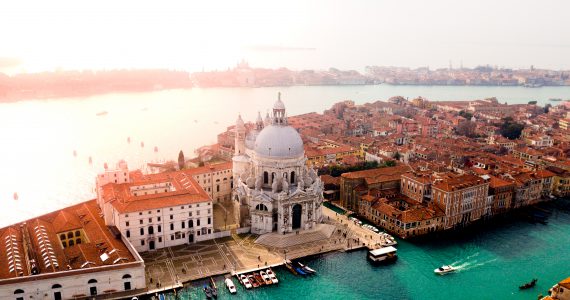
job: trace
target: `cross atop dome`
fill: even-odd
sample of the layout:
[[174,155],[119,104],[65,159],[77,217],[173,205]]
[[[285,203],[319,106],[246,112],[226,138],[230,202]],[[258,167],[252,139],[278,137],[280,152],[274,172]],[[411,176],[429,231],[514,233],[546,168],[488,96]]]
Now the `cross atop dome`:
[[283,102],[281,100],[281,94],[282,93],[278,92],[278,99],[275,103],[273,107],[273,117],[272,124],[275,125],[286,125],[287,121],[285,111],[285,106]]

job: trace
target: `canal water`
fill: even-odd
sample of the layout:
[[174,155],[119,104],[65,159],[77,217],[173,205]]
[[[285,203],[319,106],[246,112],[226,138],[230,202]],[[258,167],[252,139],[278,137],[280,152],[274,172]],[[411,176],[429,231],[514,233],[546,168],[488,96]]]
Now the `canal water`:
[[[289,300],[312,299],[523,299],[535,300],[541,292],[544,296],[552,285],[570,275],[570,210],[557,203],[546,207],[553,210],[547,225],[532,223],[518,217],[511,217],[450,237],[421,242],[410,242],[399,240],[398,250],[399,258],[396,263],[386,266],[371,266],[365,258],[366,250],[347,253],[331,253],[305,260],[308,265],[317,270],[318,275],[305,278],[293,276],[285,267],[276,269],[280,285],[248,290],[239,285],[237,295],[230,295],[225,288],[222,276],[217,279],[221,299],[280,299]],[[181,299],[206,299],[199,286],[202,282],[197,282],[181,291]],[[432,270],[444,264],[451,264],[459,268],[458,272],[442,276],[435,275]],[[533,289],[519,291],[518,286],[534,278],[539,280]]]

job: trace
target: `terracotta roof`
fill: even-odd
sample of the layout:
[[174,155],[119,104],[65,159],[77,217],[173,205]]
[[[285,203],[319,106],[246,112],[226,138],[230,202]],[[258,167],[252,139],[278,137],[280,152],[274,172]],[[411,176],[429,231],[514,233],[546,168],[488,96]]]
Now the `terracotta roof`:
[[[107,184],[102,187],[102,198],[105,203],[111,203],[119,213],[125,213],[156,209],[195,203],[211,201],[208,195],[192,177],[192,172],[204,171],[204,169],[194,171],[186,170],[180,171],[143,175],[128,183],[111,183]],[[167,183],[171,185],[173,189],[168,188],[168,191],[164,192],[140,195],[135,196],[130,188],[145,185],[157,184],[161,183]]]
[[433,185],[433,189],[434,188],[440,189],[448,192],[458,190],[460,190],[483,184],[486,182],[483,178],[474,175],[466,174],[460,175],[446,178],[439,182]]
[[[24,231],[28,232],[33,251],[37,255],[39,274],[54,273],[76,269],[87,270],[92,267],[107,266],[119,266],[124,263],[134,262],[135,258],[121,240],[116,238],[109,228],[105,224],[101,212],[95,200],[92,200],[75,205],[32,219],[0,229],[0,239],[2,243],[0,247],[0,279],[17,278],[17,273],[26,276],[30,275],[26,264],[24,250]],[[72,246],[63,247],[59,235],[71,231],[73,235],[72,241],[78,241],[74,232],[78,230],[83,232],[81,242]],[[22,271],[10,272],[11,262],[19,256]],[[102,261],[99,255],[110,252],[115,249],[108,260]],[[9,239],[11,244],[10,250],[4,245]]]
[[396,180],[400,179],[401,175],[411,171],[409,167],[405,165],[400,165],[400,166],[380,168],[373,169],[354,172],[345,173],[341,175],[343,178],[352,179],[364,179],[367,184],[372,184],[387,181]]

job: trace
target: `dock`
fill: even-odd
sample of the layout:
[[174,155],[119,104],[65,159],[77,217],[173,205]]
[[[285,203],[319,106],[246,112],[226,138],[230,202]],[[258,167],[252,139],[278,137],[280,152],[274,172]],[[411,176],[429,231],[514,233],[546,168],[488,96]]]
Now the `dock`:
[[305,230],[298,233],[278,234],[268,234],[260,236],[252,234],[233,235],[228,237],[199,242],[193,244],[161,249],[150,252],[140,253],[145,262],[147,285],[146,294],[162,293],[169,290],[182,288],[187,284],[193,281],[205,279],[213,276],[242,274],[282,266],[287,259],[292,260],[320,255],[331,252],[354,251],[362,249],[376,249],[381,240],[379,235],[350,221],[347,216],[341,215],[328,208],[323,207],[324,222],[312,230]]

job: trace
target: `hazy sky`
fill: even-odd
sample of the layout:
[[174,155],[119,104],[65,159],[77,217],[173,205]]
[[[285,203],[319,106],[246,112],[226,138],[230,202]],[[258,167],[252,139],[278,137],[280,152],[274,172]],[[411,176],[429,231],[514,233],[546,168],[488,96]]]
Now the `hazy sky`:
[[12,72],[62,69],[156,67],[198,70],[225,69],[243,58],[256,67],[287,67],[295,69],[333,67],[362,70],[367,65],[378,65],[447,67],[450,62],[457,68],[461,62],[467,67],[485,64],[519,68],[531,66],[570,70],[570,22],[568,16],[570,1],[507,1],[503,0],[463,1],[361,1],[129,1],[125,0],[61,1],[1,0],[0,5],[0,70]]

